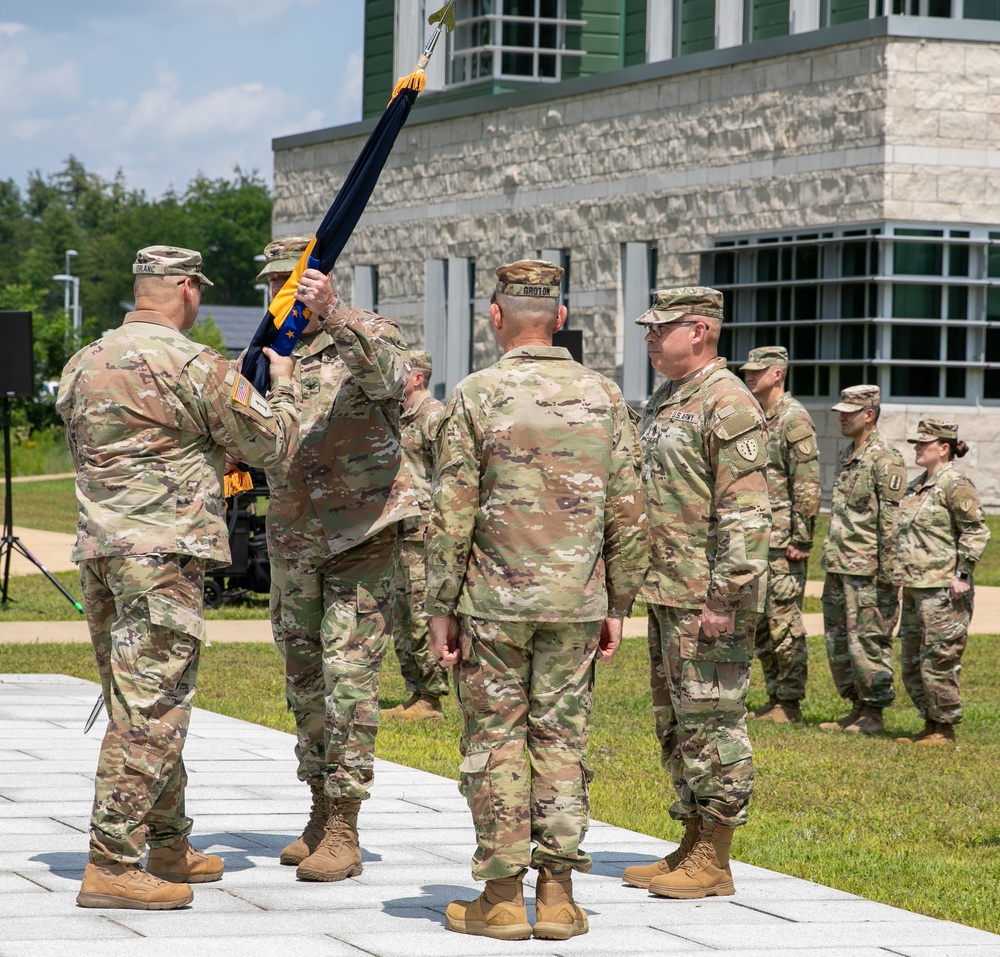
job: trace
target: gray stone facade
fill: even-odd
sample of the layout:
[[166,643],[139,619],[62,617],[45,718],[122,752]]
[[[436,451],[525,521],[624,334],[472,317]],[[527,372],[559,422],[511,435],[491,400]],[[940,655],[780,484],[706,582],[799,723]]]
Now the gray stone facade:
[[[1000,225],[1000,85],[1000,43],[879,33],[866,21],[825,31],[827,46],[807,35],[658,63],[493,99],[415,109],[402,133],[367,210],[338,264],[334,282],[350,298],[353,265],[378,266],[378,311],[399,321],[412,345],[423,346],[425,261],[461,257],[475,261],[473,368],[497,358],[487,315],[495,265],[550,249],[571,251],[570,325],[584,331],[585,362],[611,377],[620,375],[628,316],[623,314],[622,243],[655,242],[658,251],[655,287],[700,281],[700,254],[718,236],[892,221]],[[371,123],[275,140],[274,235],[279,236],[314,230],[367,136]],[[1000,458],[1000,409],[984,406],[890,404],[884,409],[882,428],[912,463],[906,432],[928,412],[957,418],[973,452],[961,462],[989,506],[1000,507],[1000,481],[993,475]],[[826,491],[841,440],[835,414],[822,413],[835,400],[807,399],[820,429]]]

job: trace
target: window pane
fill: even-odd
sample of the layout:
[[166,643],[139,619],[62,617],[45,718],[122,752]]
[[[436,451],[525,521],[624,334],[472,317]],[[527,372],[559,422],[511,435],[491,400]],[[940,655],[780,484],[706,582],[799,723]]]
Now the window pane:
[[970,261],[969,252],[969,247],[965,245],[953,245],[949,247],[948,256],[949,267],[948,270],[949,275],[959,277],[967,277],[969,274],[969,265]]
[[840,389],[842,390],[853,385],[863,384],[865,381],[865,370],[864,366],[856,365],[842,365],[840,368]]
[[756,301],[755,320],[759,322],[768,321],[774,321],[779,319],[778,310],[778,291],[774,289],[765,289],[756,291]]
[[796,249],[795,256],[795,279],[814,279],[819,277],[820,252],[817,246],[804,246]]
[[948,368],[946,371],[946,397],[951,398],[965,398],[966,390],[966,370],[963,368]]
[[558,0],[541,0],[539,10],[539,16],[546,18],[558,18]]
[[734,283],[736,274],[735,270],[736,262],[736,257],[735,253],[719,253],[714,256],[713,270],[714,282],[717,284],[726,285]]
[[555,55],[549,54],[542,54],[540,53],[538,57],[538,75],[541,77],[553,78],[557,76],[557,60]]
[[904,285],[898,284],[893,287],[893,316],[901,318],[922,318],[941,319],[941,285]]
[[512,76],[525,76],[529,77],[533,75],[533,55],[530,53],[515,53],[504,52],[502,56],[502,74]]
[[757,255],[757,277],[758,281],[776,281],[779,277],[778,269],[779,265],[779,250],[775,249],[761,249]]
[[939,397],[939,376],[937,368],[913,367],[891,367],[891,393],[893,397]]
[[870,327],[863,325],[847,325],[840,328],[840,357],[844,359],[864,359],[873,357],[868,347],[869,338],[866,334]]
[[988,369],[984,371],[984,398],[991,399],[996,399],[1000,398],[1000,370],[994,369]]
[[870,252],[874,244],[867,242],[851,242],[844,245],[842,251],[842,276],[865,276],[874,272],[874,268],[870,266]]
[[841,289],[841,311],[840,318],[873,318],[875,311],[873,307],[876,286],[872,283],[851,283],[844,285]]
[[815,394],[819,396],[825,396],[830,394],[830,370],[828,366],[821,366],[816,368],[817,374],[817,389]]
[[791,360],[812,359],[816,358],[816,327],[795,328],[793,346],[789,351]]
[[893,248],[893,269],[896,274],[913,275],[942,275],[943,248],[941,244],[896,242]]
[[985,362],[1000,362],[1000,328],[989,328],[986,330],[985,353]]
[[957,320],[966,320],[968,307],[968,287],[964,286],[953,286],[948,288],[947,294],[948,306],[948,311],[947,318]]
[[996,321],[1000,320],[1000,289],[988,289],[986,299],[986,319],[990,321]]
[[[907,359],[940,360],[940,330],[920,326],[893,326],[892,331],[892,359]],[[933,394],[937,394],[936,386]]]
[[817,395],[815,384],[816,378],[816,368],[811,366],[798,366],[794,370],[790,370],[790,375],[788,387],[793,393],[802,396],[813,396]]
[[503,45],[532,48],[534,44],[534,23],[526,23],[505,21],[503,25],[502,38]]
[[948,327],[947,332],[947,359],[950,361],[965,361],[966,357],[966,348],[967,330],[963,328]]
[[806,288],[796,287],[794,291],[794,306],[790,317],[795,320],[816,320],[819,316],[819,291],[817,287],[811,286]]

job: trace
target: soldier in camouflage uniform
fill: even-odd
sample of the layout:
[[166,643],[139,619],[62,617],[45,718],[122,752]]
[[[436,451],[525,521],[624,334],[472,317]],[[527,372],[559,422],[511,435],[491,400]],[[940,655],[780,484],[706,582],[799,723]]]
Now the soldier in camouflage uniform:
[[[296,722],[298,777],[310,785],[313,807],[302,835],[281,851],[281,864],[296,865],[300,880],[337,881],[362,872],[356,817],[372,783],[375,739],[378,727],[378,673],[391,636],[399,521],[420,514],[402,458],[399,428],[400,399],[409,374],[407,347],[398,327],[387,319],[347,306],[333,290],[330,279],[317,270],[305,270],[296,293],[313,315],[292,353],[296,360],[294,382],[302,416],[292,456],[266,473],[271,492],[266,522],[272,581],[270,611],[274,639],[285,664],[287,700]],[[268,244],[261,274],[276,292],[292,272],[308,241],[293,237]]]
[[841,391],[841,401],[831,408],[840,413],[841,432],[853,441],[840,455],[832,496],[829,531],[823,545],[822,566],[826,573],[822,600],[827,653],[837,693],[853,704],[850,713],[837,721],[822,723],[820,729],[876,735],[884,730],[882,711],[894,700],[891,637],[898,618],[900,577],[896,559],[896,522],[899,502],[906,488],[906,473],[901,454],[879,435],[880,389],[873,385],[857,385]]
[[[503,357],[495,365],[467,377],[453,390],[438,436],[434,503],[428,542],[427,610],[431,613],[432,648],[445,666],[456,665],[456,692],[464,717],[460,787],[469,803],[478,837],[472,875],[487,885],[476,901],[454,901],[447,909],[447,927],[453,931],[506,939],[564,939],[587,932],[586,914],[572,901],[572,871],[590,871],[590,858],[579,847],[590,821],[585,756],[593,692],[595,658],[610,660],[620,642],[622,622],[642,581],[648,559],[636,429],[617,385],[573,361],[567,350],[551,346],[552,332],[563,324],[567,310],[559,304],[560,266],[529,259],[500,268],[490,314]],[[534,929],[527,921],[521,882],[528,866],[539,868]]]
[[742,369],[748,386],[764,410],[769,437],[766,476],[772,515],[768,583],[765,614],[757,624],[757,643],[755,651],[764,673],[769,702],[750,716],[775,723],[802,722],[801,704],[807,683],[807,644],[801,611],[808,561],[820,499],[820,476],[814,423],[808,412],[786,389],[788,351],[779,345],[752,349]]
[[973,608],[973,571],[990,538],[974,484],[954,466],[952,458],[965,456],[969,446],[957,438],[957,424],[936,419],[921,420],[916,434],[907,440],[915,445],[916,464],[926,470],[909,485],[900,505],[898,525],[898,562],[903,583],[901,628],[903,684],[926,724],[916,736],[896,739],[921,745],[955,745],[955,727],[962,719],[959,679]]
[[428,351],[411,350],[412,370],[404,392],[401,419],[401,429],[404,458],[411,474],[414,490],[420,502],[421,514],[418,519],[408,519],[403,523],[400,561],[397,569],[393,640],[401,672],[411,696],[408,701],[382,713],[413,720],[441,717],[442,711],[440,699],[448,693],[447,675],[430,652],[428,621],[425,609],[425,555],[424,540],[431,506],[431,482],[433,475],[433,444],[444,407],[426,388],[432,372],[432,357]]
[[[59,387],[57,409],[65,422],[67,443],[77,469],[78,535],[72,558],[79,563],[87,618],[109,719],[101,749],[90,828],[90,856],[77,903],[85,907],[171,909],[191,902],[190,883],[220,880],[222,859],[197,853],[188,841],[193,821],[185,814],[184,792],[186,777],[182,756],[204,632],[203,589],[206,568],[228,565],[230,558],[222,486],[223,463],[227,449],[255,466],[273,465],[287,454],[297,420],[291,384],[292,361],[267,350],[273,384],[269,401],[260,396],[225,358],[182,334],[195,323],[205,279],[199,253],[166,245],[140,249],[134,268],[136,310],[126,316],[123,325],[82,349],[66,364]],[[150,847],[146,869],[139,864]]]
[[686,898],[734,894],[729,854],[734,828],[745,823],[753,786],[752,748],[746,732],[745,705],[756,622],[764,606],[770,519],[766,482],[767,432],[759,405],[717,352],[723,317],[723,294],[707,287],[682,287],[655,292],[653,307],[635,322],[648,327],[645,339],[653,367],[669,379],[650,397],[642,422],[643,479],[651,537],[651,566],[640,594],[647,602],[652,701],[662,767],[670,775],[677,797],[669,814],[686,825],[680,849],[657,863],[627,868],[623,880],[662,896]]

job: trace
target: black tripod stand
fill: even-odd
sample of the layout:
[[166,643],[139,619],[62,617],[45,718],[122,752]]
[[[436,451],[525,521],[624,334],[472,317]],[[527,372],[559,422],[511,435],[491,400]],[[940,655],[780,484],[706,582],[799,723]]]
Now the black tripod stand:
[[4,452],[5,498],[4,509],[4,527],[2,540],[0,540],[0,559],[3,563],[2,604],[7,605],[11,555],[15,551],[35,565],[46,577],[80,613],[84,613],[84,608],[38,560],[13,533],[11,448],[10,437],[10,396],[4,395],[2,401],[2,421]]

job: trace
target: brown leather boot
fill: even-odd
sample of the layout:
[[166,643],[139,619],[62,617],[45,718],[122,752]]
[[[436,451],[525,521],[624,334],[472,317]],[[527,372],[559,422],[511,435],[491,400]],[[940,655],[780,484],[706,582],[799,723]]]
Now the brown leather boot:
[[312,794],[312,802],[308,821],[300,837],[282,849],[279,860],[282,865],[298,865],[316,850],[322,838],[328,814],[328,801],[324,789],[324,783],[322,778],[308,781]]
[[935,731],[935,723],[925,718],[924,728],[915,735],[901,736],[894,739],[899,743],[914,743],[923,739]]
[[860,701],[853,701],[850,712],[844,717],[832,722],[824,722],[819,725],[820,730],[835,731],[840,731],[844,730],[855,722],[860,717],[863,706]]
[[884,709],[875,706],[864,705],[858,718],[852,723],[843,729],[846,733],[872,735],[884,733],[885,729],[882,713]]
[[760,718],[770,713],[775,708],[778,703],[778,698],[771,696],[766,704],[759,708],[747,714],[747,718]]
[[205,855],[195,850],[185,838],[171,846],[150,848],[146,865],[146,870],[157,878],[176,883],[205,883],[221,880],[224,870],[224,864],[221,858],[215,855]]
[[536,920],[532,934],[536,938],[555,940],[565,940],[588,932],[588,921],[585,913],[574,901],[572,891],[572,870],[555,873],[544,867],[539,869],[539,874],[536,886]]
[[407,701],[392,708],[380,710],[380,716],[398,716],[406,709],[413,706],[420,698],[420,693],[413,692]]
[[428,695],[420,695],[416,701],[402,710],[397,716],[406,720],[422,720],[440,718],[444,715],[439,697]]
[[919,738],[914,741],[915,744],[921,746],[956,746],[955,730],[955,726],[951,724],[944,724],[936,722],[930,722],[933,726],[933,730],[924,736]]
[[175,909],[189,904],[193,898],[193,892],[187,884],[174,883],[155,877],[137,864],[107,863],[90,863],[86,867],[80,891],[76,900],[78,906],[92,908],[160,910]]
[[703,820],[695,846],[683,862],[672,872],[653,879],[649,885],[649,891],[655,895],[673,898],[690,899],[708,896],[728,896],[735,893],[729,862],[730,846],[735,829],[718,823]]
[[778,724],[793,723],[802,723],[803,719],[802,713],[798,701],[779,701],[766,713],[759,717],[762,722],[769,722]]
[[680,844],[676,850],[659,861],[646,865],[629,866],[623,873],[623,881],[635,887],[644,888],[648,887],[652,879],[671,872],[676,869],[687,856],[693,848],[698,836],[701,824],[701,817],[695,816],[683,820],[685,830]]
[[501,879],[487,880],[484,892],[475,900],[470,902],[462,900],[453,901],[446,910],[446,925],[449,930],[460,933],[504,940],[524,940],[531,936],[533,927],[528,923],[523,895],[522,884],[525,871],[521,870],[517,875]]
[[323,835],[315,851],[298,865],[297,876],[299,880],[330,882],[339,881],[362,873],[362,862],[356,824],[361,801],[337,800],[331,799],[328,804],[328,815]]

